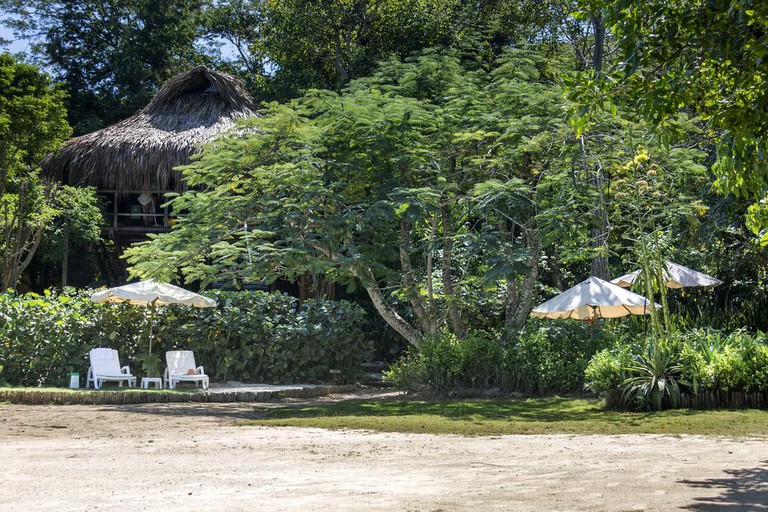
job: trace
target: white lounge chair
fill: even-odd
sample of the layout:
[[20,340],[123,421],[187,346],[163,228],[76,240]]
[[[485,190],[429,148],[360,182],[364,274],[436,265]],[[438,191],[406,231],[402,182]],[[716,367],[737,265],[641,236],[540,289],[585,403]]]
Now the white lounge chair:
[[203,389],[207,390],[209,386],[209,377],[205,374],[203,366],[196,366],[193,351],[166,351],[166,358],[167,366],[164,376],[164,384],[166,388],[174,389],[179,382],[194,382],[198,385],[202,385]]
[[103,386],[104,382],[111,381],[118,382],[121,387],[123,382],[127,382],[129,387],[136,387],[136,377],[132,375],[128,366],[120,367],[118,351],[110,348],[94,348],[89,352],[89,356],[91,365],[88,370],[86,384],[86,388],[93,384],[95,389],[99,389]]

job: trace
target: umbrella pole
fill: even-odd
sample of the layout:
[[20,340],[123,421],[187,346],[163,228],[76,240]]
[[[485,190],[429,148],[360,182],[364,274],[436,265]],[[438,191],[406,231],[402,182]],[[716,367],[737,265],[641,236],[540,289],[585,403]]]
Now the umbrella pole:
[[153,318],[155,305],[155,301],[152,301],[149,305],[149,314],[148,318],[149,326],[149,354],[153,353],[152,352],[153,332]]

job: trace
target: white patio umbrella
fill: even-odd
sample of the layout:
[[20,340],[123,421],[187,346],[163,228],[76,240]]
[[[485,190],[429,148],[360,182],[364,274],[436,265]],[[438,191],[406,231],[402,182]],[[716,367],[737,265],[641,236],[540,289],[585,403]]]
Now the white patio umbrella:
[[[718,286],[724,282],[708,275],[670,261],[665,261],[666,268],[664,272],[665,286],[669,288],[676,289],[691,287],[699,287]],[[611,283],[628,289],[641,274],[640,269],[630,273],[611,280]]]
[[[536,307],[532,311],[533,316],[548,318],[570,318],[579,319],[602,318],[615,318],[630,315],[641,315],[648,314],[651,306],[645,297],[622,288],[596,277],[591,277],[584,281]],[[653,307],[660,308],[660,304],[653,303]]]
[[150,310],[149,353],[152,353],[152,316],[155,306],[160,305],[181,304],[199,308],[216,307],[216,301],[201,295],[167,283],[161,283],[150,279],[97,292],[91,296],[90,300],[96,303],[112,302],[117,303],[128,303],[134,305],[148,306]]

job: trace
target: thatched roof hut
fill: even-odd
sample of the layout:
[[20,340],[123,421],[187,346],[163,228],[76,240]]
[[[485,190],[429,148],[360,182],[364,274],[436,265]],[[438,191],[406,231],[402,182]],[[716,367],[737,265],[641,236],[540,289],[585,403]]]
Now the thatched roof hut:
[[256,106],[240,81],[233,76],[198,67],[173,78],[160,90],[149,105],[130,118],[92,133],[69,140],[58,153],[49,155],[42,163],[43,173],[69,185],[93,186],[100,190],[108,190],[120,192],[152,190],[157,191],[184,190],[181,174],[172,170],[176,166],[188,163],[190,156],[201,151],[202,146],[224,132],[233,128],[238,119],[256,115]]

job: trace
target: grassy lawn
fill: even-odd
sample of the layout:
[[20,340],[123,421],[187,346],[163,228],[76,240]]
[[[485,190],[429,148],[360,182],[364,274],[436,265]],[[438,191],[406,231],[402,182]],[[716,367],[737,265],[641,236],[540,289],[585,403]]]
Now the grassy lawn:
[[411,400],[354,400],[314,406],[281,406],[264,408],[265,419],[249,421],[248,425],[315,427],[333,429],[360,429],[391,432],[443,434],[454,434],[466,436],[479,436],[513,434],[638,434],[642,433],[665,434],[689,434],[739,436],[757,435],[768,436],[768,410],[718,410],[714,411],[680,410],[651,413],[638,413],[604,410],[597,399],[569,399],[556,397],[539,399],[477,399],[421,401]]

